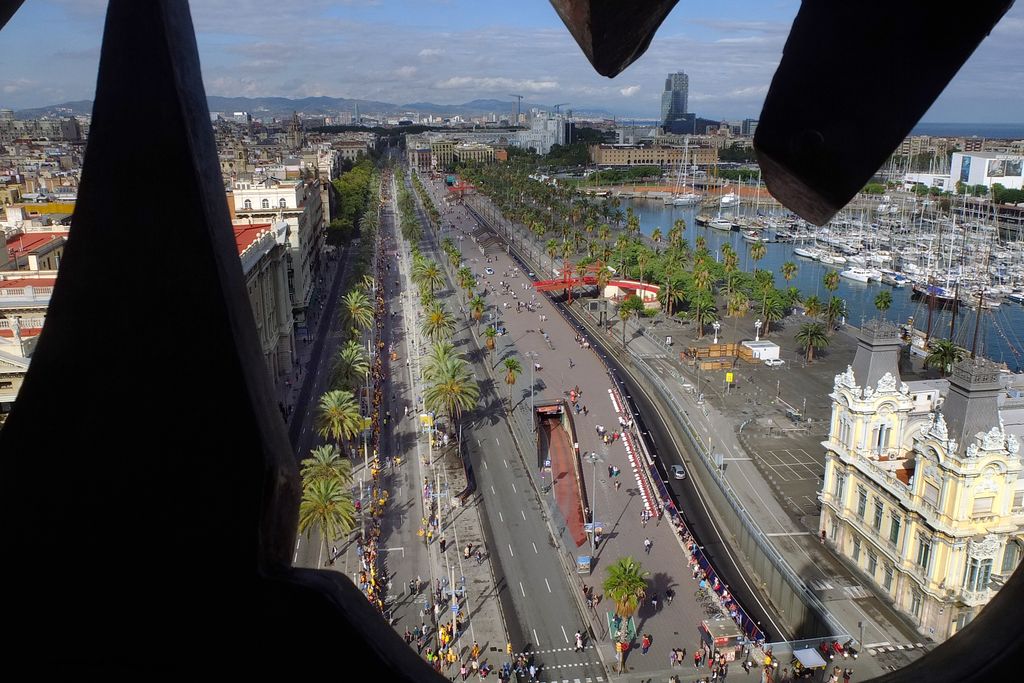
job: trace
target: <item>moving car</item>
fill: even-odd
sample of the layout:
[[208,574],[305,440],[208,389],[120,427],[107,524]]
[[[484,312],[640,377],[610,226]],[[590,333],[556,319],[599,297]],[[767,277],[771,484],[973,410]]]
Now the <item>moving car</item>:
[[780,367],[785,365],[785,360],[781,359],[765,359],[765,365],[769,367]]
[[485,268],[485,273],[488,275],[494,275],[494,271],[492,268],[488,267],[489,268]]
[[672,465],[670,469],[672,475],[674,479],[681,480],[686,478],[686,473],[684,468],[680,465]]

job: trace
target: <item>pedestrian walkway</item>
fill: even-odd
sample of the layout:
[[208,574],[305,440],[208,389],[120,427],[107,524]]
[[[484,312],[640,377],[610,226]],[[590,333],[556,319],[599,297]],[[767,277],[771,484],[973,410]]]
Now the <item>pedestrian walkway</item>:
[[[628,353],[632,363],[647,370],[644,376],[666,387],[667,406],[686,418],[680,420],[694,436],[698,452],[709,459],[714,452],[721,452],[728,463],[728,484],[741,502],[743,509],[756,511],[756,521],[782,555],[790,561],[797,575],[805,577],[845,577],[842,587],[832,593],[844,600],[840,603],[830,597],[829,605],[839,622],[838,632],[857,633],[857,623],[865,623],[865,641],[884,640],[876,635],[887,633],[913,633],[898,616],[863,587],[855,585],[859,580],[811,536],[807,536],[807,529],[792,520],[781,507],[754,467],[750,451],[737,435],[737,424],[708,402],[697,402],[698,390],[697,378],[677,359],[677,354],[632,320],[627,323]],[[475,197],[482,214],[491,215],[485,198]],[[856,605],[857,600],[871,600],[864,610]],[[622,331],[610,329],[608,333],[618,339]],[[874,673],[879,670],[871,667],[868,672]],[[705,466],[697,461],[696,468]]]
[[[444,670],[457,672],[460,662],[467,662],[475,642],[479,645],[478,663],[502,664],[508,638],[493,576],[483,538],[478,495],[468,495],[468,481],[454,441],[445,446],[439,432],[432,430],[432,420],[420,421],[423,409],[420,360],[427,348],[419,333],[421,310],[414,296],[417,289],[412,280],[412,259],[409,243],[397,237],[396,275],[403,291],[398,308],[406,363],[402,374],[409,393],[391,410],[408,424],[426,427],[415,429],[414,454],[410,467],[417,472],[416,490],[421,492],[418,513],[407,518],[428,522],[419,541],[427,547],[428,566],[423,568],[423,576],[429,577],[422,598],[435,635],[444,624],[463,623],[462,631],[457,630],[449,646],[454,645],[457,659]],[[398,217],[397,199],[392,200],[392,209]],[[432,644],[435,651],[442,645],[435,637]],[[427,251],[431,245],[427,242],[418,246]],[[411,406],[408,417],[404,417],[406,406]],[[397,188],[392,197],[397,198]]]
[[[679,588],[689,578],[688,555],[680,546],[671,524],[662,524],[662,517],[653,513],[649,523],[640,514],[658,505],[649,491],[645,496],[641,478],[615,488],[613,478],[606,475],[608,466],[630,473],[635,471],[628,452],[636,443],[635,429],[620,425],[619,418],[627,419],[608,392],[616,387],[598,355],[581,341],[576,330],[564,320],[546,297],[536,295],[518,264],[505,253],[474,241],[471,234],[479,226],[461,206],[453,215],[454,234],[468,265],[478,274],[480,287],[486,287],[496,320],[508,332],[498,337],[495,358],[516,357],[542,368],[534,371],[533,385],[518,395],[513,390],[514,418],[509,422],[519,433],[520,444],[536,444],[530,433],[530,391],[535,391],[537,401],[567,398],[565,393],[576,388],[580,410],[573,415],[580,454],[596,454],[595,464],[584,469],[587,498],[594,520],[602,523],[606,535],[594,555],[594,578],[580,577],[579,581],[601,585],[606,567],[624,555],[642,558],[645,570],[651,572],[650,596]],[[641,671],[662,665],[672,647],[693,647],[698,638],[697,625],[705,615],[688,589],[669,605],[663,600],[656,605],[645,599],[635,618],[639,628],[656,636],[648,657],[631,656],[626,668]],[[604,659],[609,662],[616,656],[605,625],[609,603],[604,602],[600,612],[590,612],[592,632],[600,636]],[[652,554],[643,555],[645,535],[653,540]],[[606,440],[596,426],[604,426],[604,435],[619,434],[619,439]],[[631,435],[630,448],[620,435]],[[487,275],[484,267],[490,267],[495,274]],[[680,630],[680,624],[692,625]]]

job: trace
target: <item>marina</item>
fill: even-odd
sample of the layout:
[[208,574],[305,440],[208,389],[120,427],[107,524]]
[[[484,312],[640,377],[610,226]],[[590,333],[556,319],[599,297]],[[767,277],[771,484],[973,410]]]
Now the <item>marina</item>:
[[722,246],[729,243],[740,255],[740,268],[750,271],[755,267],[748,250],[754,242],[765,242],[766,256],[755,266],[773,271],[778,281],[781,265],[790,260],[799,267],[792,283],[806,296],[830,297],[822,278],[829,271],[840,272],[837,294],[846,301],[849,322],[855,324],[878,315],[873,302],[879,291],[891,291],[893,301],[885,317],[900,324],[910,323],[925,336],[947,338],[969,350],[973,344],[975,321],[980,318],[977,352],[1014,370],[1024,367],[1024,306],[1024,241],[1000,239],[998,227],[962,208],[943,218],[920,203],[900,202],[884,198],[869,207],[848,210],[820,229],[783,212],[754,211],[749,205],[703,207],[667,205],[654,199],[622,199],[623,209],[631,207],[640,220],[640,231],[649,235],[655,228],[668,229],[679,217],[686,221],[685,237],[692,246],[700,235],[719,260]]

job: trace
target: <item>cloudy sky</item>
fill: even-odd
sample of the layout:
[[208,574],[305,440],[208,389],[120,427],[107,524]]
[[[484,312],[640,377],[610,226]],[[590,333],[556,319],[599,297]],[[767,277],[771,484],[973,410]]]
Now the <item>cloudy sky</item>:
[[[671,12],[644,57],[613,80],[596,75],[547,0],[524,0],[514,3],[489,0],[307,0],[287,2],[260,0],[195,0],[192,5],[207,94],[231,96],[326,96],[370,99],[401,104],[412,102],[459,103],[478,98],[508,98],[509,93],[523,94],[527,101],[548,104],[568,101],[573,109],[601,108],[623,116],[657,117],[665,74],[682,69],[690,75],[690,109],[711,118],[757,117],[787,34],[799,6],[798,0],[684,0]],[[101,0],[28,0],[0,35],[0,107],[19,109],[93,97],[105,3]],[[1024,122],[1024,3],[1017,3],[973,56],[923,120],[935,122]],[[904,55],[882,62],[874,68],[927,68]]]

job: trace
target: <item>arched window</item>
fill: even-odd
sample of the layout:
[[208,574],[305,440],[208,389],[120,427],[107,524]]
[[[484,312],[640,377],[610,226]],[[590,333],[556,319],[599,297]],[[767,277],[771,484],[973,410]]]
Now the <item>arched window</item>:
[[266,209],[270,208],[270,203],[268,199],[263,199],[261,204],[262,208]]
[[280,198],[279,201],[279,207],[282,208],[286,208],[286,199],[284,198]]
[[244,208],[247,209],[252,209],[252,203],[250,199],[245,199],[244,202]]

